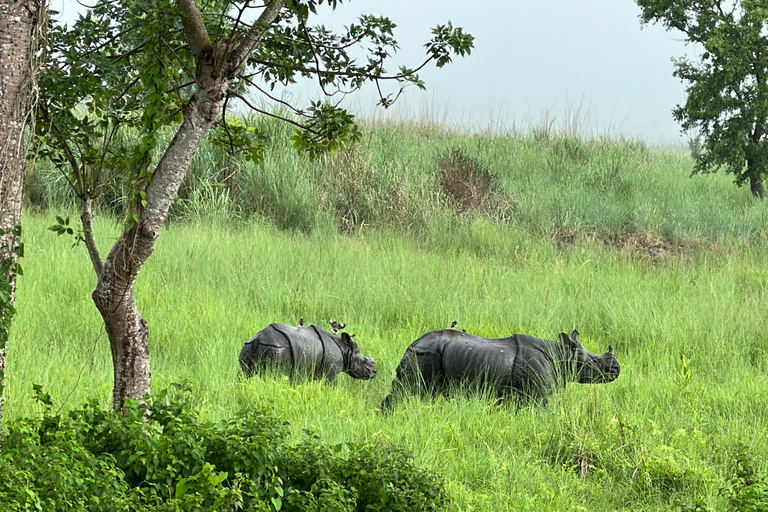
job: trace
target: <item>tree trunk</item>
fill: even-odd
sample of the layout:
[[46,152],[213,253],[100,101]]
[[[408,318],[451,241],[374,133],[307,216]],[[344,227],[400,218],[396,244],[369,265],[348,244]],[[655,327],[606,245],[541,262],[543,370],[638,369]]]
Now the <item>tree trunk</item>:
[[2,68],[0,75],[0,227],[4,233],[0,238],[0,263],[12,259],[11,271],[2,278],[10,281],[10,293],[7,303],[3,301],[1,314],[3,321],[2,344],[0,348],[0,443],[2,439],[2,417],[4,401],[4,384],[7,349],[8,325],[6,315],[11,314],[15,296],[15,266],[18,255],[17,248],[20,242],[13,233],[13,228],[20,225],[24,171],[26,166],[24,132],[28,116],[30,85],[34,78],[32,65],[37,41],[38,17],[40,6],[39,0],[0,0],[0,61]]
[[[117,411],[123,409],[126,399],[139,400],[151,390],[151,374],[148,344],[149,327],[139,312],[133,296],[134,284],[143,265],[153,252],[164,221],[195,153],[210,130],[221,118],[223,104],[230,82],[245,67],[248,56],[265,35],[285,4],[285,0],[271,0],[244,37],[236,36],[233,41],[223,38],[212,44],[195,0],[177,0],[195,64],[196,91],[185,108],[183,122],[154,171],[153,177],[146,187],[146,205],[139,213],[139,222],[124,233],[112,249],[98,272],[98,282],[92,297],[104,320],[111,347],[114,367],[113,407]],[[98,258],[91,256],[94,268],[98,268]],[[84,205],[83,218],[89,218]]]
[[192,159],[207,133],[219,119],[225,94],[229,83],[229,79],[217,79],[209,88],[197,90],[186,107],[182,124],[157,166],[153,179],[146,188],[147,206],[140,212],[139,223],[124,233],[112,249],[104,262],[92,297],[103,318],[110,343],[114,367],[113,407],[117,412],[123,408],[126,399],[138,400],[150,392],[151,374],[148,343],[149,337],[149,326],[139,312],[133,294],[134,284],[143,265],[154,251],[157,239],[172,202],[176,195]]
[[762,179],[754,175],[750,174],[750,189],[753,195],[754,196],[762,201],[764,199],[765,195]]

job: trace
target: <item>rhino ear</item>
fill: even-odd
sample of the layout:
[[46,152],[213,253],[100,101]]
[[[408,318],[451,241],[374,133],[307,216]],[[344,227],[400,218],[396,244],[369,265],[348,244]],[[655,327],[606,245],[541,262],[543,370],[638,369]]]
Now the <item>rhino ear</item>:
[[574,341],[578,343],[579,341],[580,334],[579,334],[578,330],[573,330],[571,337],[573,340]]
[[561,332],[558,336],[559,339],[563,344],[570,345],[571,341],[570,337],[565,332]]
[[356,346],[356,345],[351,336],[346,332],[342,332],[341,335],[341,339],[343,343],[347,346],[351,348]]
[[608,354],[613,355],[614,355],[614,350],[613,346],[610,346],[609,344],[608,350]]

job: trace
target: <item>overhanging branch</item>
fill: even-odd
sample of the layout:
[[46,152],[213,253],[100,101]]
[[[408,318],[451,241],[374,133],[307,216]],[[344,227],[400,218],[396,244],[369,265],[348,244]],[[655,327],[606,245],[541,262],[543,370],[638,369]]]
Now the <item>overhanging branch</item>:
[[[272,24],[277,18],[280,11],[285,6],[285,0],[271,0],[267,5],[257,20],[234,49],[227,60],[232,67],[233,75],[239,74],[246,65],[249,56],[266,35]],[[182,1],[195,1],[193,0],[179,0]]]

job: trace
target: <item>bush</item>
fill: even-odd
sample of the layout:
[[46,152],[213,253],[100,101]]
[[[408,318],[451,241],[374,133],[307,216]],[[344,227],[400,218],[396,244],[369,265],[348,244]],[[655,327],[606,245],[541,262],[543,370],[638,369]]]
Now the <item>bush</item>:
[[287,442],[289,430],[267,409],[243,411],[231,419],[217,424],[200,422],[187,401],[188,392],[164,391],[148,399],[146,404],[130,403],[125,417],[100,409],[94,401],[65,416],[50,413],[50,399],[37,388],[37,399],[46,406],[41,417],[20,420],[10,425],[0,464],[0,510],[136,510],[190,511],[195,510],[265,510],[310,511],[441,510],[447,505],[442,479],[414,465],[410,454],[382,443],[323,445],[318,437],[310,435],[296,445]]
[[732,509],[748,512],[763,512],[768,511],[768,476],[760,471],[756,460],[747,447],[742,445],[736,448],[735,457],[735,467],[728,487],[724,490],[724,494],[727,498]]

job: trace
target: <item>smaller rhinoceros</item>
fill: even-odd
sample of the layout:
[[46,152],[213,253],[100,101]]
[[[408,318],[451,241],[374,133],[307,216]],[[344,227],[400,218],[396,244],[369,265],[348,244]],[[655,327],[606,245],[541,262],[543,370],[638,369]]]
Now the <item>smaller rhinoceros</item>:
[[357,379],[373,379],[376,375],[376,371],[374,358],[366,358],[348,333],[342,332],[340,337],[314,325],[303,327],[294,327],[274,322],[258,333],[244,345],[239,356],[240,366],[245,375],[249,376],[258,371],[267,368],[277,368],[286,371],[292,376],[302,376],[311,379],[325,378],[334,384],[338,373],[343,372]]
[[382,412],[389,412],[398,398],[405,392],[416,393],[443,393],[457,387],[469,387],[491,393],[503,400],[513,395],[519,406],[532,401],[546,407],[549,395],[557,388],[565,386],[568,381],[583,383],[603,383],[615,380],[620,372],[620,366],[612,347],[603,355],[591,354],[579,342],[579,332],[574,330],[570,337],[565,332],[559,335],[560,342],[541,339],[522,334],[516,334],[506,338],[488,339],[454,330],[442,330],[428,333],[413,342],[407,349],[397,369],[391,392],[382,403]]

